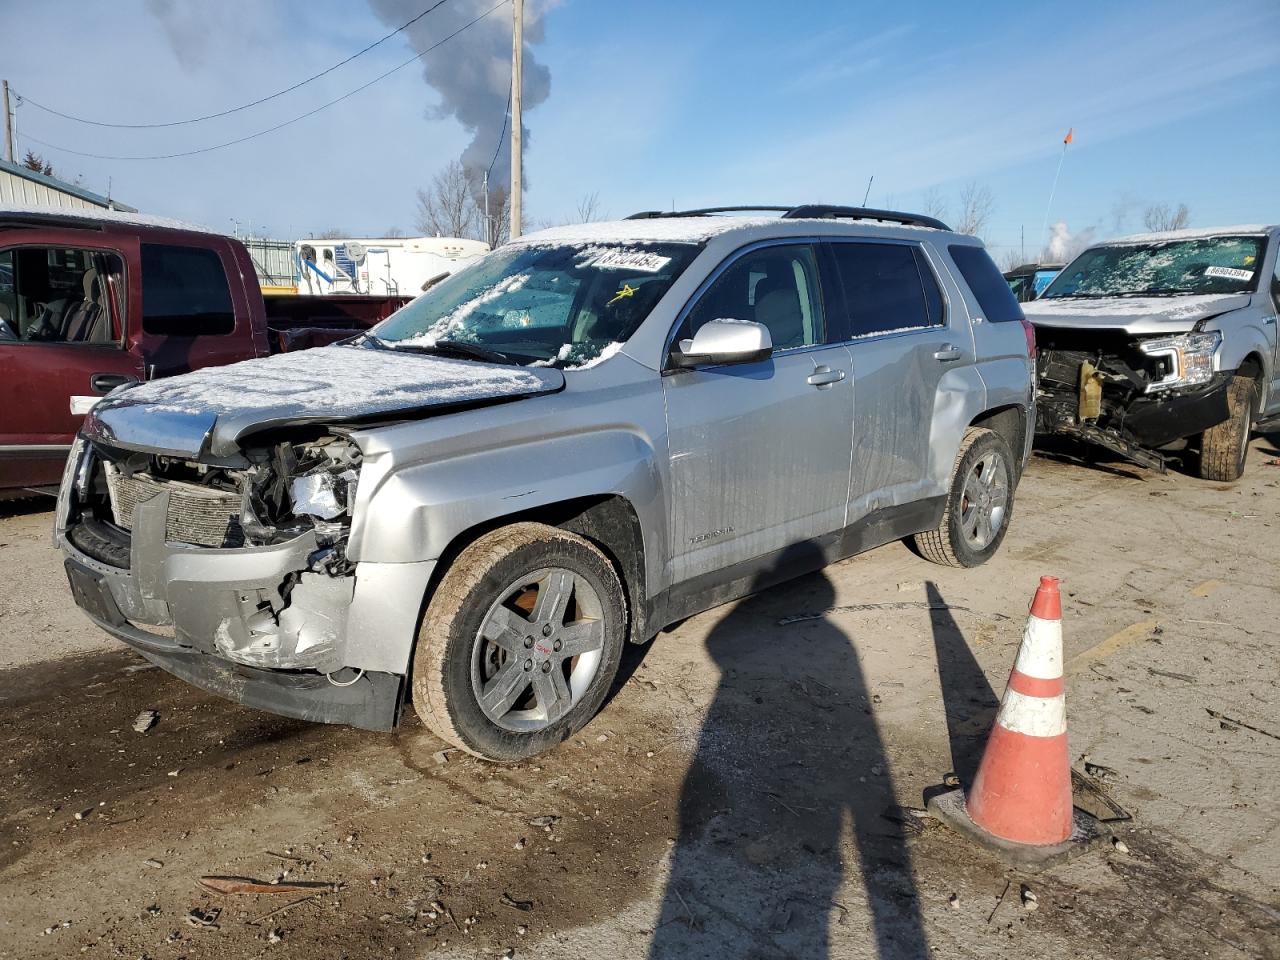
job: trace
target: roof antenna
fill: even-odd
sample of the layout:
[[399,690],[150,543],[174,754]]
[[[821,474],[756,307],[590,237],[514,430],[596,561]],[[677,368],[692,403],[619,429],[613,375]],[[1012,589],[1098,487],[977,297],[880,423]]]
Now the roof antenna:
[[869,179],[862,205],[865,207],[868,201],[871,187],[874,180],[874,173]]

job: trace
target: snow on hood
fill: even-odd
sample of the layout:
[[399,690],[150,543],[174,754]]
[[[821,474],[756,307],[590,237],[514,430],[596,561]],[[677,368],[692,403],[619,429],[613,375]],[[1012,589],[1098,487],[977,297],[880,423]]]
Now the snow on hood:
[[211,453],[224,457],[237,451],[237,439],[267,427],[297,423],[342,421],[551,392],[561,389],[565,380],[560,370],[522,368],[433,356],[335,345],[251,360],[151,382],[114,393],[95,407],[85,425],[88,434],[146,450],[199,456],[207,439]]
[[1036,326],[1082,329],[1094,328],[1121,329],[1133,334],[1189,332],[1200,320],[1247,306],[1250,302],[1249,294],[1214,294],[1159,297],[1052,298],[1035,300],[1022,304],[1026,318]]

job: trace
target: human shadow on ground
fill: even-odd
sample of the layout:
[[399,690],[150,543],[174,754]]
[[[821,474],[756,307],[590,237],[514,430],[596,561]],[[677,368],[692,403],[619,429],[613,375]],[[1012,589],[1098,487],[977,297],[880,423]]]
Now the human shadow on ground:
[[969,786],[976,771],[987,737],[1000,704],[999,698],[976,659],[936,585],[926,581],[926,591],[931,610],[932,631],[952,759],[952,768],[964,786]]
[[[836,593],[824,573],[816,573],[743,601],[713,627],[705,643],[721,671],[721,680],[702,727],[679,802],[679,826],[665,893],[650,947],[650,958],[824,958],[844,955],[838,944],[871,939],[880,958],[920,958],[929,954],[908,847],[896,811],[891,768],[858,655],[851,639],[823,617],[780,626],[780,616],[833,607]],[[804,545],[790,550],[779,567],[821,565],[815,549]],[[865,891],[866,905],[852,901]]]

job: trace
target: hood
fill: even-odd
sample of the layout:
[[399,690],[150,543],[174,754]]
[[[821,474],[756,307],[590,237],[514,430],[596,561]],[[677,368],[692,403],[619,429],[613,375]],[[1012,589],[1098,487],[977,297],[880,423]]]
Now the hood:
[[206,451],[221,458],[236,454],[241,438],[268,428],[298,424],[361,421],[400,414],[419,415],[435,410],[559,391],[564,385],[564,376],[558,369],[514,367],[425,355],[335,345],[240,362],[224,367],[205,369],[115,392],[95,406],[85,423],[85,435],[145,451],[197,457]]
[[1079,329],[1118,329],[1134,335],[1176,334],[1192,330],[1198,322],[1223,313],[1249,306],[1250,294],[1215,294],[1153,297],[1065,298],[1033,301],[1021,304],[1027,318],[1034,326]]

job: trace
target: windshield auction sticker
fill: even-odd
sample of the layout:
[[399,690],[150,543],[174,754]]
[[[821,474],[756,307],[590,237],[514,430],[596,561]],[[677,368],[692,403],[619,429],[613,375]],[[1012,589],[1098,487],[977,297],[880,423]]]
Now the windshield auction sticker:
[[600,254],[585,265],[601,269],[614,269],[638,272],[657,273],[670,264],[671,258],[644,251],[614,250]]
[[1251,279],[1254,271],[1235,268],[1216,266],[1209,266],[1204,271],[1204,276],[1225,279],[1247,281]]

